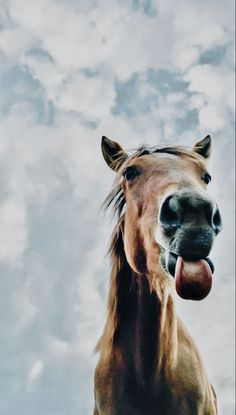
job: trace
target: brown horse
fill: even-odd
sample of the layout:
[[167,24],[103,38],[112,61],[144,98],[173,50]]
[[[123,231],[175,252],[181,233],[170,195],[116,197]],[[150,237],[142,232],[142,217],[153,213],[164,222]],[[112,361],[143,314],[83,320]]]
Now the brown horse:
[[208,380],[201,358],[193,341],[175,312],[174,299],[174,287],[180,296],[187,299],[199,300],[205,297],[211,289],[213,265],[208,256],[215,237],[222,227],[220,214],[217,206],[213,199],[207,195],[206,188],[211,178],[206,168],[206,162],[210,154],[211,146],[211,139],[208,135],[190,150],[183,147],[141,147],[133,155],[129,155],[115,142],[103,137],[102,142],[102,152],[107,163],[117,174],[115,185],[106,202],[107,205],[113,203],[118,215],[118,222],[113,234],[110,247],[112,266],[107,320],[103,334],[97,346],[100,356],[95,373],[95,404],[94,415],[217,415],[215,392]]

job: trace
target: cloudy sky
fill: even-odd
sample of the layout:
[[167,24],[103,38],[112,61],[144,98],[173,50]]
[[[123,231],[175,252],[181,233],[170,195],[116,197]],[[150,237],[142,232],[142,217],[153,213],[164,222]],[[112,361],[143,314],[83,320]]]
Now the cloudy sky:
[[178,311],[201,350],[211,380],[217,390],[221,415],[234,415],[234,128],[234,0],[69,0],[0,0],[0,205],[0,413],[6,415],[91,415],[93,404],[93,372],[97,357],[92,353],[104,325],[109,275],[109,261],[104,257],[113,224],[99,212],[100,205],[112,185],[113,175],[101,158],[100,143],[102,134],[117,140],[127,149],[139,144],[179,143],[190,146],[208,133],[212,134],[214,148],[210,168],[213,179],[209,189],[221,208],[225,228],[217,241],[212,253],[216,268],[213,290],[208,298],[199,303],[177,300]]

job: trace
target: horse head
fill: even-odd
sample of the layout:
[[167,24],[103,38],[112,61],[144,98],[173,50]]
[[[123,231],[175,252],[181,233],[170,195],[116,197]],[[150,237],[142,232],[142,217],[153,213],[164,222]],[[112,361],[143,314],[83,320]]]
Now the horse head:
[[222,221],[218,206],[214,200],[207,192],[207,186],[211,178],[206,166],[211,150],[211,139],[209,135],[202,140],[196,143],[192,149],[178,146],[174,147],[142,147],[130,155],[117,143],[105,137],[102,138],[102,152],[107,163],[117,174],[116,183],[109,200],[114,200],[123,226],[123,239],[125,254],[128,262],[133,271],[139,274],[153,275],[164,275],[169,278],[174,277],[176,289],[181,298],[199,300],[207,296],[211,289],[214,266],[209,256],[215,238],[222,228]]

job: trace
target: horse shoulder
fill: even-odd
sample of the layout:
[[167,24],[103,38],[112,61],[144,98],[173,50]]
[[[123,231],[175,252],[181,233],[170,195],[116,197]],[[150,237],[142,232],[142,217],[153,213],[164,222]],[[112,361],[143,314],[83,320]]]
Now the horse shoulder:
[[108,353],[102,353],[97,364],[95,371],[94,381],[95,391],[95,402],[98,409],[94,414],[111,415],[116,414],[117,407],[119,404],[120,399],[123,394],[123,387],[125,383],[125,372],[124,367],[123,360],[121,356],[118,352],[113,350],[112,354]]
[[196,404],[198,402],[200,408],[202,403],[202,410],[201,415],[217,415],[216,402],[216,397],[215,392],[208,380],[207,374],[201,357],[197,347],[181,320],[178,318],[178,342],[177,361],[175,369],[173,373],[173,386],[175,395],[185,396],[187,401],[191,404],[191,402]]

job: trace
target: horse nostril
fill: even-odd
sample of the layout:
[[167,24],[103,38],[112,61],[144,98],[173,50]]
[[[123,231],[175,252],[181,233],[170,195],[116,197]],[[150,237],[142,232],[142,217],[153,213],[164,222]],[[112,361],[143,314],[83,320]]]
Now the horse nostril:
[[222,228],[222,221],[219,210],[217,208],[213,215],[212,222],[213,227],[217,235],[221,230]]
[[173,202],[173,196],[169,196],[164,202],[161,208],[160,217],[160,221],[161,223],[164,228],[173,229],[179,226],[180,221],[179,216],[177,210],[177,208]]

